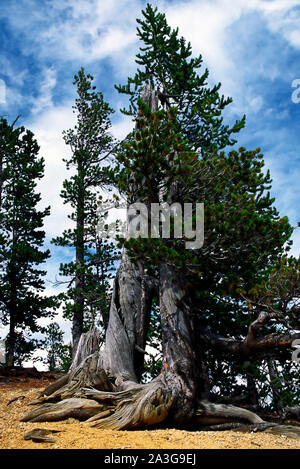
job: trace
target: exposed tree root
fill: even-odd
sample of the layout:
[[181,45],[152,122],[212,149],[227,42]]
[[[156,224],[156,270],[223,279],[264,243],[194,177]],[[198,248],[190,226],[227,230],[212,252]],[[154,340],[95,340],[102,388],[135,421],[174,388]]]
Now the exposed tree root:
[[[99,428],[106,428],[118,430],[130,428],[139,428],[161,423],[169,416],[171,418],[177,408],[180,410],[184,395],[179,395],[176,386],[169,386],[163,373],[150,383],[143,385],[139,384],[132,380],[130,374],[122,373],[115,376],[113,372],[104,368],[105,356],[97,351],[87,356],[81,355],[82,361],[77,367],[73,367],[67,376],[50,385],[36,401],[30,404],[43,404],[24,415],[23,421],[32,421],[37,422],[62,420],[71,417],[86,421],[93,426]],[[257,425],[266,424],[261,418],[248,410],[230,405],[218,404],[213,404],[207,401],[200,401],[195,417],[198,424],[217,429],[236,428],[247,423]],[[96,340],[88,340],[87,335],[84,340],[86,354],[93,352],[93,346],[86,348],[87,344],[97,344]]]
[[110,403],[109,414],[105,414],[101,412],[88,420],[94,427],[101,428],[106,428],[118,430],[130,428],[139,428],[157,424],[165,420],[173,403],[173,398],[171,395],[159,380],[143,385],[137,385],[127,390],[109,394],[92,390],[86,390],[87,395],[100,402]]
[[285,414],[286,418],[300,421],[300,407],[288,407],[284,409]]
[[103,406],[91,399],[86,399],[70,398],[57,403],[47,403],[28,412],[20,421],[27,422],[29,421],[34,422],[57,421],[64,420],[71,417],[80,420],[86,420],[88,419],[100,411]]
[[251,424],[261,424],[265,423],[258,415],[246,409],[230,405],[220,404],[213,404],[207,401],[200,401],[199,406],[196,412],[196,418],[197,422],[201,425],[216,425],[232,423],[237,422],[247,422]]
[[54,382],[49,385],[45,388],[41,394],[41,396],[43,395],[47,395],[49,396],[67,384],[69,380],[69,376],[68,374],[61,377]]
[[98,391],[97,389],[85,388],[76,393],[82,397],[65,399],[57,403],[46,403],[29,412],[23,417],[22,421],[30,421],[37,422],[63,420],[72,417],[81,420],[85,420],[93,426],[99,428],[107,428],[117,430],[129,428],[139,428],[160,423],[166,418],[173,403],[173,398],[163,385],[158,379],[146,385],[134,385],[129,389],[118,392],[108,392]]
[[91,355],[85,358],[82,363],[65,377],[59,379],[57,382],[53,383],[45,389],[39,398],[30,404],[34,405],[47,402],[55,402],[57,401],[81,396],[81,389],[85,387],[89,387],[106,391],[114,391],[115,387],[114,386],[103,369],[98,370],[99,362],[102,359],[97,351]]
[[[147,384],[141,385],[131,381],[124,381],[119,383],[119,391],[111,390],[104,391],[95,388],[94,383],[98,384],[103,390],[103,383],[112,388],[116,388],[109,381],[103,369],[102,377],[97,374],[94,368],[99,360],[96,353],[85,359],[83,363],[72,373],[67,383],[50,395],[44,395],[34,403],[44,403],[25,415],[22,420],[38,422],[62,420],[71,417],[83,420],[95,427],[118,430],[132,428],[139,428],[161,423],[167,418],[176,399],[162,380],[158,378]],[[200,401],[199,406],[195,414],[196,420],[203,430],[222,430],[240,428],[252,428],[261,431],[275,425],[263,421],[259,416],[248,410],[231,405],[219,404],[213,404],[207,401]]]
[[98,331],[94,329],[82,335],[70,371],[67,376],[50,385],[33,404],[41,404],[23,417],[23,421],[32,421],[37,422],[62,420],[71,417],[83,420],[97,428],[122,429],[147,427],[161,423],[168,417],[168,423],[182,426],[195,421],[201,425],[216,425],[234,423],[264,424],[263,420],[252,412],[234,406],[213,404],[206,401],[200,401],[198,411],[195,410],[196,388],[196,360],[192,338],[193,329],[189,313],[189,306],[185,300],[185,289],[177,277],[176,283],[170,280],[178,274],[165,266],[161,271],[161,281],[162,285],[160,297],[162,319],[164,360],[162,373],[150,383],[143,385],[137,383],[137,377],[135,372],[137,336],[140,326],[137,321],[142,305],[141,273],[124,254],[114,285],[109,322],[107,330],[104,350],[99,351]]
[[240,431],[247,431],[262,432],[272,427],[278,426],[278,424],[267,422],[256,424],[245,425],[245,423],[233,422],[231,423],[227,423],[211,425],[207,425],[201,426],[201,430],[206,431],[218,431],[233,430],[237,429]]
[[234,422],[236,423],[227,423],[211,425],[207,425],[201,426],[201,430],[206,431],[214,431],[237,430],[240,432],[263,432],[270,433],[275,435],[279,435],[299,440],[300,438],[300,430],[299,426],[285,425],[278,424],[276,423],[266,422],[255,424],[249,424]]

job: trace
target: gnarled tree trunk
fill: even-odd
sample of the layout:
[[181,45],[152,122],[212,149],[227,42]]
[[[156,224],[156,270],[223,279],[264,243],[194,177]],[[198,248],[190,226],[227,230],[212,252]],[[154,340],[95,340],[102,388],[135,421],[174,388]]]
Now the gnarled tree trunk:
[[27,413],[22,420],[36,422],[62,420],[71,417],[83,420],[95,427],[117,429],[138,428],[158,424],[168,418],[169,423],[181,426],[194,421],[202,425],[222,423],[230,421],[239,421],[259,424],[264,422],[251,412],[236,407],[211,404],[205,401],[197,403],[196,394],[197,372],[192,320],[183,281],[173,269],[165,265],[161,266],[160,277],[161,286],[160,295],[161,317],[163,333],[163,367],[159,376],[148,384],[139,384],[136,375],[134,357],[138,334],[136,317],[143,306],[141,300],[146,295],[142,293],[143,277],[125,254],[115,279],[109,320],[104,351],[98,348],[98,331],[94,329],[82,335],[69,373],[46,388],[40,397],[31,404],[41,404]]
[[96,328],[82,335],[70,371],[67,376],[50,385],[43,393],[38,400],[31,404],[43,404],[24,416],[23,421],[35,421],[56,420],[74,417],[82,419],[93,418],[94,425],[112,428],[133,428],[160,422],[165,419],[172,402],[172,396],[165,391],[165,385],[159,378],[150,384],[142,385],[138,384],[137,374],[140,364],[139,354],[143,355],[143,351],[140,345],[145,346],[146,331],[146,319],[141,320],[141,313],[146,316],[150,314],[151,296],[156,285],[154,281],[144,273],[129,260],[128,256],[124,253],[114,283],[109,322],[107,330],[104,350],[99,351],[97,332]]
[[171,413],[172,420],[179,425],[189,423],[195,414],[196,396],[196,362],[194,338],[194,330],[190,307],[183,278],[181,278],[174,268],[165,264],[160,267],[160,307],[162,331],[163,351],[163,366],[162,375],[168,389],[175,401],[175,405]]
[[[73,417],[84,420],[99,428],[122,429],[144,427],[160,423],[168,418],[168,422],[182,426],[193,421],[217,423],[240,420],[258,424],[262,420],[251,412],[229,406],[215,405],[205,402],[197,402],[197,383],[201,377],[197,367],[194,326],[190,303],[183,277],[172,266],[165,264],[161,265],[159,276],[163,355],[163,367],[158,377],[148,384],[139,384],[144,360],[144,352],[151,308],[152,298],[157,289],[157,282],[146,273],[141,265],[132,264],[125,251],[114,282],[110,313],[104,349],[100,351],[96,328],[82,335],[69,374],[49,386],[34,404],[42,404],[23,416],[23,421],[36,421],[57,420]],[[157,93],[149,86],[145,90],[143,97],[153,111],[158,108]]]

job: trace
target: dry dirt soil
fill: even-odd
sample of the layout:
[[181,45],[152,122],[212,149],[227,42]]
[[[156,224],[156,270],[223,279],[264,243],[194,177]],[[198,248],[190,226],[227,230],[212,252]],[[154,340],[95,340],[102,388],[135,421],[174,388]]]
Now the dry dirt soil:
[[[118,431],[102,430],[91,428],[83,422],[71,419],[62,422],[24,423],[20,422],[20,418],[29,410],[28,404],[50,383],[46,380],[36,379],[19,379],[17,381],[13,380],[9,382],[0,382],[0,449],[94,449],[238,449],[300,449],[300,441],[283,436],[264,433],[247,433],[227,431],[222,432],[190,431],[177,430],[172,428],[141,431]],[[34,428],[44,428],[57,430],[61,431],[50,436],[57,440],[53,443],[36,443],[29,440],[24,440],[24,434]],[[8,402],[19,396],[24,396],[8,405]]]

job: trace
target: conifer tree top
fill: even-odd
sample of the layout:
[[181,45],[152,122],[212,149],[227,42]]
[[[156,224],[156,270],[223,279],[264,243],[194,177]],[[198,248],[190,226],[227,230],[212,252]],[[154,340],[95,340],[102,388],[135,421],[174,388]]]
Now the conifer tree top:
[[140,67],[133,78],[129,77],[126,85],[115,86],[117,90],[130,96],[129,110],[124,109],[120,110],[126,114],[136,116],[138,105],[138,99],[146,83],[150,83],[157,91],[160,103],[163,108],[176,107],[178,115],[179,129],[188,140],[193,144],[195,149],[200,149],[204,152],[216,148],[223,148],[236,142],[231,135],[238,132],[245,126],[245,116],[231,127],[223,124],[222,112],[227,105],[231,103],[232,99],[219,94],[220,83],[211,88],[206,84],[209,73],[206,68],[201,75],[201,69],[203,62],[202,56],[192,57],[192,45],[179,35],[178,28],[172,29],[168,24],[165,14],[148,4],[146,9],[142,11],[143,18],[138,20],[137,35],[141,42],[139,52],[136,57],[136,62]]

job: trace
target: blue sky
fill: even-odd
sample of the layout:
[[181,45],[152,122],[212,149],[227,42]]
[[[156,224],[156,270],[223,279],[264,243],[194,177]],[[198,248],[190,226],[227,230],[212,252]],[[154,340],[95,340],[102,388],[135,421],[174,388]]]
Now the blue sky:
[[[95,77],[95,84],[116,111],[113,120],[113,133],[122,138],[131,128],[131,121],[117,110],[125,104],[124,98],[118,95],[113,85],[126,82],[126,78],[135,72],[134,58],[138,48],[135,22],[146,2],[139,0],[20,0],[0,0],[0,114],[12,122],[18,114],[22,115],[19,122],[34,132],[46,161],[46,175],[40,187],[45,205],[51,204],[52,212],[46,223],[47,242],[68,225],[67,209],[59,198],[63,180],[67,175],[62,159],[68,153],[61,136],[63,130],[73,126],[72,105],[76,95],[72,83],[74,75],[82,65]],[[233,103],[226,109],[225,120],[231,124],[245,113],[247,117],[246,128],[240,133],[238,146],[243,145],[250,149],[260,147],[265,156],[266,167],[270,169],[273,180],[272,194],[276,197],[276,205],[282,215],[288,215],[293,226],[299,221],[300,139],[300,103],[292,102],[292,82],[300,78],[300,0],[166,0],[152,3],[166,13],[169,23],[191,42],[195,55],[202,54],[205,66],[210,70],[209,84],[221,82],[223,95],[233,97]],[[50,281],[55,279],[59,262],[73,255],[56,248],[48,264],[47,287],[49,292],[53,291]],[[299,254],[300,241],[299,229],[295,232],[293,254]]]

